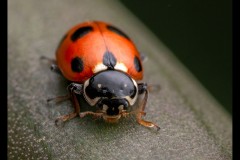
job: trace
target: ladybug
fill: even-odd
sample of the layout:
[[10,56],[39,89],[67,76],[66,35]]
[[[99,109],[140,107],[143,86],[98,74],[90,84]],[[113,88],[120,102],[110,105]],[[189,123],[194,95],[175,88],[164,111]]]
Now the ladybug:
[[[148,87],[146,83],[139,83],[137,82],[143,79],[143,70],[141,57],[133,42],[124,32],[112,25],[101,21],[89,21],[77,25],[72,28],[64,35],[57,48],[56,53],[56,63],[51,65],[51,69],[63,75],[68,80],[72,83],[67,87],[69,93],[65,96],[61,96],[50,99],[47,101],[56,100],[60,101],[66,99],[71,99],[75,108],[74,112],[57,118],[56,122],[69,120],[77,116],[83,117],[87,115],[91,115],[98,118],[103,118],[106,122],[113,123],[117,122],[121,118],[133,113],[129,111],[136,102],[139,94],[145,94],[142,102],[135,113],[137,122],[142,125],[148,127],[154,127],[158,130],[161,128],[151,122],[143,120],[142,117],[146,114],[144,111],[148,97]],[[90,111],[80,112],[81,108],[78,99],[79,96],[83,96],[87,103],[91,106],[96,107],[96,112]]]

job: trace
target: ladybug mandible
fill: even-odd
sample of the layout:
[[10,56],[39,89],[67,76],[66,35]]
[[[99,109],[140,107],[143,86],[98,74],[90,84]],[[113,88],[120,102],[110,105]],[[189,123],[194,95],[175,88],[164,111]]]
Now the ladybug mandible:
[[[140,124],[147,127],[156,127],[158,131],[161,128],[151,122],[143,120],[142,117],[146,114],[144,111],[148,97],[148,87],[146,83],[138,83],[136,82],[143,79],[143,69],[140,55],[134,44],[128,36],[120,30],[112,25],[104,22],[96,21],[91,21],[76,25],[66,33],[60,42],[56,52],[56,63],[51,65],[51,69],[63,75],[68,80],[71,82],[67,88],[70,93],[65,96],[61,96],[47,100],[49,101],[54,100],[62,101],[60,100],[71,99],[76,110],[72,113],[58,117],[56,122],[69,120],[79,115],[81,118],[87,115],[91,115],[95,117],[102,117],[107,122],[113,123],[118,121],[120,118],[131,114],[130,109],[136,102],[139,94],[145,94],[142,102],[135,113],[137,121]],[[88,111],[82,112],[77,98],[79,94],[84,97],[88,104],[97,108],[97,112]]]

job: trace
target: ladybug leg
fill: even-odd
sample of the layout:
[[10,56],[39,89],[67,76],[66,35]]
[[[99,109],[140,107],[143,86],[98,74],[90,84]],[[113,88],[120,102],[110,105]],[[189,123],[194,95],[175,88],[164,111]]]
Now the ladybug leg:
[[48,65],[55,64],[56,64],[56,61],[53,59],[49,58],[45,56],[41,56],[40,58],[41,60],[45,60],[50,64]]
[[47,102],[54,101],[57,103],[67,100],[69,100],[71,98],[71,94],[73,91],[76,95],[77,94],[81,95],[82,93],[82,85],[80,84],[75,83],[71,83],[67,88],[67,89],[69,92],[67,95],[59,96],[52,98],[47,99]]
[[75,82],[72,83],[67,86],[67,89],[71,95],[72,94],[74,93],[78,95],[82,95],[83,91],[83,85],[78,83],[73,83]]
[[51,71],[52,71],[58,74],[62,75],[62,73],[58,66],[55,64],[51,64],[51,68],[50,66]]
[[79,113],[80,118],[82,118],[86,116],[87,115],[91,115],[95,118],[101,118],[103,114],[104,113],[94,112],[90,111],[87,111]]
[[81,95],[82,93],[82,84],[75,83],[71,83],[71,84],[67,86],[67,91],[68,89],[69,94],[62,96],[60,96],[56,97],[47,99],[47,102],[53,101],[53,100],[57,102],[57,103],[62,101],[67,100],[71,98],[73,93]]
[[76,117],[78,114],[76,112],[72,112],[72,113],[58,117],[55,121],[55,124],[58,126],[62,123],[66,121]]
[[148,83],[148,85],[145,83],[140,83],[138,84],[139,94],[141,94],[146,90],[150,91],[151,92],[157,92],[161,89],[160,85],[156,84],[151,84],[149,85]]
[[160,85],[156,84],[148,84],[147,88],[149,91],[150,92],[156,92],[160,91],[161,87]]
[[67,100],[71,98],[69,94],[66,95],[62,96],[60,96],[56,97],[47,99],[47,102],[53,101],[53,100],[57,103]]
[[131,114],[129,113],[125,111],[124,110],[121,114],[122,117],[127,117]]
[[148,93],[147,84],[145,83],[140,83],[139,85],[138,83],[140,94],[144,92],[145,92],[145,94],[141,105],[140,106],[139,110],[140,108],[140,110],[137,114],[137,122],[141,125],[142,125],[146,127],[154,127],[158,130],[160,130],[160,127],[153,123],[148,121],[143,120],[142,117],[143,116],[147,114],[144,112],[148,97]]
[[144,53],[140,52],[140,57],[143,63],[147,61],[147,57]]
[[49,58],[45,56],[41,56],[40,59],[42,60],[46,60],[47,61],[50,66],[51,64],[50,70],[51,68],[51,72],[52,71],[61,75],[62,75],[62,73],[58,66],[57,65],[56,61],[53,59]]
[[80,111],[80,106],[77,99],[76,94],[73,93],[72,96],[72,101],[75,108],[75,111],[69,114],[58,117],[55,121],[55,123],[58,127],[59,125],[60,124],[66,121],[74,118],[79,115]]
[[74,118],[79,115],[80,111],[80,106],[76,95],[81,95],[82,93],[82,84],[75,83],[71,83],[67,88],[69,92],[69,95],[68,96],[70,97],[75,108],[75,111],[69,114],[58,117],[55,122],[57,126],[60,122],[64,122],[73,118]]

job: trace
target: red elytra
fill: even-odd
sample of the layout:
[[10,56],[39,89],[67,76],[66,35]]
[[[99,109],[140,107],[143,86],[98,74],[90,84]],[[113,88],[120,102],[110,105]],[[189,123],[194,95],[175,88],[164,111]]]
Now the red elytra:
[[136,80],[141,80],[143,77],[143,71],[142,64],[139,53],[134,44],[127,35],[120,30],[110,24],[104,22],[96,21],[91,21],[76,25],[67,32],[60,43],[56,53],[57,63],[58,66],[65,78],[71,81],[81,83],[88,79],[98,72],[105,70],[110,67],[115,70],[120,70],[126,73],[131,77]]

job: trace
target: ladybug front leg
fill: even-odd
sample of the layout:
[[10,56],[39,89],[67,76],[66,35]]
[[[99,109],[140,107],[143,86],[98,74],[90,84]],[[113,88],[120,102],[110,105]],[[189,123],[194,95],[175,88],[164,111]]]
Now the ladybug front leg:
[[148,121],[143,120],[142,117],[143,116],[147,114],[144,112],[148,97],[148,88],[146,83],[140,83],[139,85],[138,83],[139,93],[140,94],[145,93],[142,103],[139,108],[139,112],[137,114],[137,122],[141,125],[145,126],[146,127],[156,127],[158,131],[159,129],[160,131],[160,127],[153,123]]
[[52,71],[63,76],[63,75],[60,69],[59,68],[56,64],[51,64],[51,68],[50,66],[51,71]]
[[69,97],[71,98],[73,105],[75,109],[75,111],[69,114],[58,117],[55,122],[57,126],[60,122],[64,122],[71,119],[77,117],[75,116],[79,115],[80,111],[80,107],[77,97],[77,95],[81,95],[83,91],[82,92],[83,87],[82,87],[83,85],[82,84],[72,83],[67,87],[67,88],[69,92]]
[[101,118],[103,114],[104,113],[98,112],[87,111],[79,113],[80,118],[82,118],[86,116],[87,115],[91,115],[96,119]]
[[46,60],[49,64],[49,65],[54,64],[56,64],[56,60],[50,58],[42,55],[43,56],[40,56],[41,61],[42,60]]
[[42,60],[46,60],[47,61],[49,65],[51,65],[50,69],[52,69],[50,70],[58,74],[62,75],[62,73],[58,66],[57,65],[56,61],[53,59],[49,58],[45,56],[41,56],[40,59]]
[[47,102],[53,101],[53,100],[57,103],[67,100],[71,98],[70,94],[66,94],[68,95],[60,96],[59,96],[52,98],[47,99]]
[[47,99],[47,102],[54,101],[57,103],[61,102],[62,101],[68,100],[72,97],[72,93],[74,93],[80,95],[82,94],[82,84],[74,83],[70,83],[72,84],[68,85],[67,89],[69,93],[67,95],[59,96],[52,98]]

